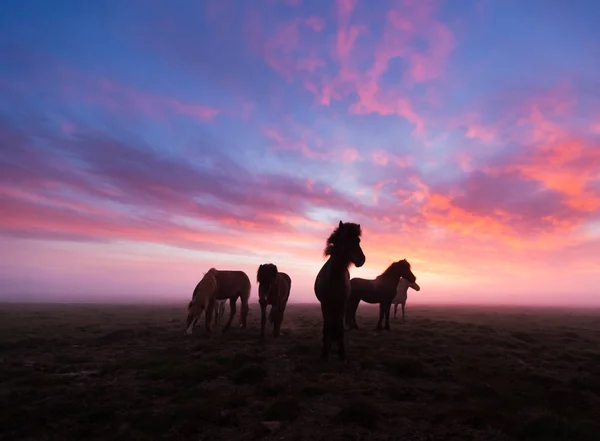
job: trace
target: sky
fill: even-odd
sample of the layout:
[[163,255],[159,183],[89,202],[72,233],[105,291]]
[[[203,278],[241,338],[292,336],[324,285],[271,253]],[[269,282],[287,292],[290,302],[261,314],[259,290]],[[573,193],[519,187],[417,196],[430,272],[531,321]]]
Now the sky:
[[340,221],[361,223],[366,264],[361,268],[349,267],[352,277],[376,277],[394,260],[408,259],[422,291],[409,291],[409,302],[425,304],[453,303],[600,306],[600,3],[596,1],[528,0],[204,0],[139,0],[57,1],[5,0],[0,3],[0,300],[91,301],[188,301],[197,282],[209,268],[245,270],[253,283],[251,304],[257,303],[256,268],[270,261],[292,277],[291,301],[314,302],[313,280],[324,262],[325,240]]

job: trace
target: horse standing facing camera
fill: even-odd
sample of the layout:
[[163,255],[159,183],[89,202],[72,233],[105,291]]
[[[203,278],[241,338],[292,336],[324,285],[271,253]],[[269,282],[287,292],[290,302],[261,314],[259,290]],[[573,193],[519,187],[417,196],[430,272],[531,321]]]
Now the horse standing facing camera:
[[279,271],[276,265],[268,263],[260,265],[257,271],[257,277],[259,296],[259,303],[261,310],[261,340],[265,339],[265,329],[267,317],[266,309],[268,305],[272,305],[269,315],[269,320],[273,325],[273,336],[278,338],[283,319],[284,313],[290,293],[291,285],[291,279],[289,275]]
[[332,343],[335,339],[338,345],[338,354],[340,359],[345,360],[344,329],[344,316],[347,299],[350,293],[350,278],[348,267],[352,262],[357,268],[364,265],[366,258],[360,246],[361,229],[360,224],[352,223],[344,223],[340,220],[338,227],[333,231],[327,240],[324,255],[329,257],[317,275],[314,286],[314,292],[321,305],[323,320],[323,338],[321,358],[327,360]]

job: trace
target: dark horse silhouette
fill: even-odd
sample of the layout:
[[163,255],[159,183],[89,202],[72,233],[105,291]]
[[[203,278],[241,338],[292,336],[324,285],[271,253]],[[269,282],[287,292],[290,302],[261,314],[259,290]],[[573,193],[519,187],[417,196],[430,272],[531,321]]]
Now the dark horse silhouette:
[[314,292],[321,305],[323,320],[323,337],[321,358],[327,360],[333,339],[338,343],[338,354],[341,360],[345,360],[344,334],[344,314],[347,298],[350,293],[350,278],[348,268],[351,262],[357,267],[363,266],[366,259],[360,245],[361,228],[359,224],[353,223],[344,223],[340,221],[338,226],[327,239],[324,255],[329,257],[317,275],[314,286]]
[[382,322],[385,314],[385,329],[390,331],[389,320],[390,311],[392,302],[395,296],[398,283],[401,277],[413,283],[416,282],[416,276],[412,273],[410,263],[405,259],[393,263],[381,274],[374,279],[353,278],[350,280],[351,290],[346,307],[346,323],[349,329],[359,329],[356,320],[356,311],[361,300],[367,303],[380,305],[380,311],[379,320],[376,329],[381,331],[382,327]]
[[279,272],[276,265],[268,263],[260,265],[257,271],[257,277],[259,296],[259,303],[261,310],[261,340],[265,339],[265,328],[267,317],[266,310],[268,305],[272,305],[269,315],[270,322],[273,323],[273,337],[279,336],[284,313],[289,296],[291,287],[291,279],[287,273]]

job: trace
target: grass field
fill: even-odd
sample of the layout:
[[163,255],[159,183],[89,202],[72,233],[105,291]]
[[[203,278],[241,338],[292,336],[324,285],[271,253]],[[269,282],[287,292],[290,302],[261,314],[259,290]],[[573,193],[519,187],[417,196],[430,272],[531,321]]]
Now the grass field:
[[[252,304],[247,331],[235,327],[223,335],[218,327],[209,338],[200,326],[192,336],[184,336],[185,307],[30,305],[0,304],[0,402],[6,411],[0,411],[0,438],[8,440],[243,440],[262,439],[295,440],[600,440],[600,317],[592,313],[552,310],[407,306],[407,322],[393,321],[391,332],[375,333],[376,309],[360,305],[358,319],[364,330],[349,333],[348,364],[338,362],[334,351],[328,364],[320,361],[321,314],[318,305],[289,305],[280,339],[259,343],[259,308]],[[280,424],[262,424],[273,420]]]

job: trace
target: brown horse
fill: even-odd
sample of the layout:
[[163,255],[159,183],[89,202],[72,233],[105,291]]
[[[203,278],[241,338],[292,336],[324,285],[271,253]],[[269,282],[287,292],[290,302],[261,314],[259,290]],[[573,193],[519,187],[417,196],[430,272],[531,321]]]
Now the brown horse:
[[376,330],[381,330],[383,319],[385,315],[385,329],[390,331],[389,320],[389,316],[392,302],[396,294],[396,290],[401,277],[413,283],[416,283],[416,276],[412,273],[410,263],[405,259],[393,263],[381,274],[374,279],[354,278],[350,280],[351,290],[346,309],[346,323],[350,329],[359,329],[356,320],[356,311],[361,300],[367,303],[374,304],[380,303],[380,315]]
[[344,223],[340,221],[338,226],[327,240],[324,255],[329,257],[317,275],[314,286],[314,292],[321,305],[323,320],[322,360],[327,360],[333,339],[338,343],[338,354],[341,360],[345,360],[344,332],[344,314],[347,297],[350,293],[350,277],[348,269],[351,262],[357,267],[363,266],[366,260],[365,256],[360,246],[361,229],[360,224],[352,223]]
[[415,282],[411,283],[411,282],[401,277],[397,286],[396,291],[396,295],[391,303],[394,305],[394,319],[398,318],[397,317],[398,304],[402,304],[402,320],[405,321],[405,304],[406,306],[408,288],[411,288],[417,291],[420,291],[420,286]]
[[273,326],[273,336],[278,338],[291,287],[291,279],[287,273],[279,272],[276,265],[268,263],[260,265],[257,271],[257,277],[259,296],[259,303],[261,310],[261,340],[265,339],[265,328],[267,317],[266,310],[268,305],[272,305],[269,315],[269,319]]
[[245,329],[247,324],[248,304],[248,300],[250,296],[251,286],[248,276],[242,271],[220,270],[211,268],[197,285],[194,290],[192,299],[188,305],[188,312],[186,328],[186,333],[191,334],[195,325],[204,312],[206,316],[205,321],[206,331],[211,333],[212,317],[216,301],[229,299],[230,305],[230,313],[228,321],[224,327],[222,332],[226,332],[229,328],[236,312],[236,303],[238,296],[241,301],[241,327]]

